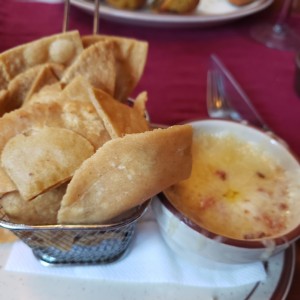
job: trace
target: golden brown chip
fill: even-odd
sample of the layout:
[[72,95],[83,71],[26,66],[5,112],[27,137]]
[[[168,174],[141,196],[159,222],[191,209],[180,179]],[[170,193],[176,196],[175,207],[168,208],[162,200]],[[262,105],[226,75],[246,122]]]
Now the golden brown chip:
[[104,90],[110,94],[113,95],[115,88],[116,73],[115,60],[114,56],[113,51],[114,44],[110,42],[101,41],[84,50],[74,63],[67,69],[61,80],[62,83],[68,83],[72,81],[76,76],[81,75],[93,86]]
[[33,105],[29,105],[6,114],[0,119],[0,153],[7,142],[7,141],[16,135],[27,131],[33,128],[37,128],[42,127],[46,125],[59,127],[62,123],[60,114],[62,110],[61,105],[57,103],[36,103]]
[[143,132],[149,130],[149,126],[144,114],[140,111],[141,107],[138,105],[136,108],[135,106],[131,107],[118,101],[114,99],[109,95],[101,90],[94,89],[94,95],[97,97],[92,97],[90,98],[103,122],[111,138],[115,138],[123,136],[126,134]]
[[114,36],[100,35],[90,35],[88,36],[83,36],[82,41],[85,48],[86,48],[100,41],[109,41],[114,43],[114,52],[116,63],[117,73],[115,90],[113,95],[115,99],[122,101],[126,101],[128,97],[136,86],[140,79],[144,71],[148,53],[148,44],[147,42],[129,38],[118,37]]
[[60,101],[61,97],[62,87],[60,82],[57,82],[52,84],[46,85],[40,88],[40,90],[34,93],[26,99],[24,103],[23,102],[23,106],[26,105],[36,103],[36,102],[41,103],[47,103],[56,101]]
[[131,134],[110,141],[105,144],[91,157],[85,161],[75,173],[68,186],[67,191],[63,198],[58,215],[58,223],[71,224],[77,223],[81,224],[96,223],[102,223],[140,204],[172,184],[187,178],[190,174],[192,163],[191,151],[192,137],[192,128],[188,125],[174,126],[167,129],[159,129],[137,134]]
[[1,165],[0,168],[0,197],[5,194],[9,192],[16,191],[16,189],[17,189],[15,185],[6,173],[2,167]]
[[38,75],[41,70],[45,66],[38,66],[31,68],[22,73],[17,76],[9,83],[4,97],[4,94],[1,95],[0,108],[0,117],[5,113],[13,110],[20,107],[23,103],[24,99],[26,98],[27,94],[31,87],[34,80]]
[[111,139],[109,134],[104,126],[95,109],[91,103],[88,103],[76,101],[67,101],[62,104],[62,112],[61,117],[62,123],[62,127],[70,129],[85,137],[94,147],[96,150],[100,147],[106,142]]
[[56,75],[61,66],[59,65],[47,64],[39,65],[29,69],[15,77],[8,85],[7,90],[2,90],[0,97],[0,117],[5,113],[9,112],[22,106],[32,95],[40,90],[44,86],[58,81],[58,77]]
[[45,64],[36,77],[32,83],[30,88],[27,93],[26,96],[23,100],[23,104],[27,102],[29,102],[30,98],[36,93],[40,91],[43,87],[50,85],[57,85],[59,81],[59,79],[56,74],[56,73],[60,72],[58,70],[64,68],[60,65]]
[[50,190],[40,195],[28,202],[23,199],[18,192],[14,192],[6,194],[1,200],[2,207],[4,211],[10,222],[22,224],[33,225],[52,225],[57,223],[57,213],[59,209],[62,198],[66,190],[66,183],[58,187]]
[[80,36],[78,31],[72,31],[70,32],[66,32],[42,38],[16,47],[8,50],[0,54],[0,64],[2,71],[0,71],[0,77],[1,88],[6,88],[6,84],[12,80],[15,76],[34,66],[47,63],[56,63],[64,65],[66,67],[73,63],[77,56],[82,52],[83,48]]
[[38,130],[34,130],[25,134],[20,134],[10,139],[3,149],[1,156],[1,160],[3,168],[15,184],[24,200],[30,200],[54,186],[62,183],[70,179],[76,169],[80,166],[82,162],[94,153],[94,148],[89,141],[73,131],[63,128],[45,127]]
[[9,106],[9,92],[5,89],[6,90],[1,90],[0,93],[0,116],[1,116],[6,113],[8,109],[7,110],[7,106]]
[[6,87],[7,87],[10,80],[10,78],[6,70],[5,65],[1,60],[0,58],[0,90],[6,89]]
[[96,149],[106,142],[110,138],[106,130],[93,105],[89,103],[70,101],[63,102],[35,103],[28,105],[4,115],[0,120],[0,153],[8,140],[18,134],[23,133],[33,128],[40,128],[45,126],[54,127],[63,127],[74,131],[86,138],[93,144]]
[[144,91],[137,95],[136,99],[134,101],[133,105],[136,111],[140,111],[139,112],[141,116],[145,117],[146,113],[147,113],[146,108],[146,103],[148,100],[147,92]]
[[93,88],[89,82],[85,79],[82,76],[78,75],[64,88],[61,94],[60,101],[63,101],[67,99],[69,100],[76,101],[91,103],[90,97],[93,96]]

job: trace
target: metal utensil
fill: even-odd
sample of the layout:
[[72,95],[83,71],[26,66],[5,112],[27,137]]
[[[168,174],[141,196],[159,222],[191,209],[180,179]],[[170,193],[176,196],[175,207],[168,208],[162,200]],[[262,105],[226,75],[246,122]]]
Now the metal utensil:
[[216,118],[231,119],[237,121],[242,121],[242,118],[238,112],[233,108],[231,106],[228,100],[224,96],[224,88],[221,76],[218,71],[214,70],[209,70],[207,74],[207,106],[209,117]]
[[[70,0],[65,0],[64,3],[64,11],[63,22],[62,31],[64,32],[68,31],[69,24],[70,8]],[[94,16],[93,23],[93,34],[98,34],[99,32],[99,14],[100,0],[95,0]]]
[[208,113],[211,117],[215,118],[219,117],[224,118],[229,118],[238,121],[243,121],[248,122],[253,125],[266,131],[272,132],[270,128],[262,118],[254,107],[249,98],[239,84],[217,56],[214,54],[211,56],[212,66],[208,73],[208,82],[207,103]]

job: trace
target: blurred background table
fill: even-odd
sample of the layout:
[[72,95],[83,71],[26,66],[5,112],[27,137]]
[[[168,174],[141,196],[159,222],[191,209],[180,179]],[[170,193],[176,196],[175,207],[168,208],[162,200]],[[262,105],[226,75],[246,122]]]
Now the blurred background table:
[[[207,118],[205,103],[206,95],[206,76],[210,61],[210,54],[215,53],[221,58],[236,77],[263,117],[279,136],[286,140],[296,154],[300,156],[300,100],[297,96],[294,89],[295,53],[270,49],[252,40],[249,34],[251,26],[262,19],[272,18],[278,8],[278,4],[276,0],[273,5],[264,11],[254,15],[226,24],[208,28],[181,28],[175,29],[147,27],[114,23],[100,19],[100,33],[144,39],[149,42],[149,57],[143,78],[136,89],[136,93],[143,90],[148,91],[148,108],[152,121],[169,125],[192,119]],[[63,3],[50,4],[30,2],[2,1],[0,8],[0,50],[3,51],[11,47],[48,35],[60,32],[62,27],[63,11]],[[72,6],[70,20],[69,29],[78,29],[81,34],[92,34],[92,16]],[[297,256],[295,276],[287,299],[300,299],[300,245],[298,241],[297,246]],[[290,25],[300,34],[300,11],[298,2],[295,2],[295,9],[289,21]]]

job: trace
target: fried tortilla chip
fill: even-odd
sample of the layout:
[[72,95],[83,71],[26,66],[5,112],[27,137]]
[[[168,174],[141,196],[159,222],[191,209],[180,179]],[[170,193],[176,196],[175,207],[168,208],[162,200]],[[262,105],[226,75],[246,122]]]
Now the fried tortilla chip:
[[58,187],[50,190],[38,196],[30,201],[26,201],[22,198],[18,192],[14,192],[6,194],[1,200],[2,207],[4,211],[10,222],[29,225],[52,225],[57,223],[57,215],[60,205],[62,198],[66,190],[67,184],[65,183]]
[[38,130],[34,130],[25,134],[20,134],[10,139],[5,146],[1,155],[1,162],[5,171],[16,185],[23,199],[27,201],[45,192],[49,189],[70,179],[76,169],[80,166],[82,162],[94,153],[94,148],[89,141],[73,131],[63,128],[45,127]]
[[5,93],[5,97],[1,96],[0,107],[0,117],[5,113],[20,107],[25,99],[27,94],[31,87],[33,81],[43,67],[44,66],[36,66],[20,74],[13,79],[9,84]]
[[80,75],[77,75],[62,91],[61,96],[61,100],[70,99],[68,100],[77,101],[91,103],[90,96],[93,91],[93,88],[91,84],[85,79]]
[[113,52],[114,43],[109,42],[101,41],[84,50],[74,63],[67,69],[61,80],[62,83],[68,83],[72,81],[76,76],[80,75],[84,77],[92,86],[105,90],[109,94],[113,95],[115,89],[116,71],[115,62],[115,58]]
[[63,67],[60,65],[47,64],[43,66],[43,67],[32,83],[30,88],[26,95],[25,99],[23,101],[23,106],[27,101],[28,103],[34,94],[39,92],[43,87],[54,86],[60,86],[59,81],[58,73],[62,72]]
[[52,84],[46,85],[42,87],[38,91],[33,93],[26,98],[24,104],[23,102],[23,106],[30,104],[37,103],[47,103],[56,101],[60,101],[62,89],[62,86],[60,82],[57,82]]
[[102,41],[109,41],[114,43],[114,52],[116,63],[117,73],[115,90],[113,95],[115,99],[125,102],[139,81],[144,71],[148,53],[148,44],[147,42],[134,39],[112,36],[100,35],[91,35],[87,36],[83,36],[82,41],[85,48],[89,47],[95,43]]
[[180,125],[164,129],[158,129],[142,133],[128,135],[110,141],[103,145],[95,154],[85,161],[75,173],[67,188],[66,194],[64,195],[58,215],[58,223],[67,224],[94,224],[103,223],[140,204],[171,185],[190,176],[192,164],[191,148],[192,140],[192,128],[188,125]]
[[4,115],[0,120],[0,153],[8,140],[18,134],[23,133],[35,128],[41,128],[45,126],[54,127],[60,127],[72,130],[76,132],[89,140],[96,149],[111,138],[110,137],[105,128],[94,107],[91,103],[77,102],[73,101],[57,102],[53,101],[48,103],[33,103],[32,105],[28,105]]
[[35,92],[36,92],[44,85],[59,81],[58,79],[52,70],[54,68],[58,70],[59,66],[53,66],[49,64],[39,65],[29,69],[15,77],[9,84],[6,91],[0,95],[0,116],[7,112],[9,112],[22,106],[24,102]]
[[0,54],[0,77],[1,88],[5,88],[10,81],[19,74],[34,66],[49,63],[57,63],[67,67],[72,64],[77,57],[83,50],[81,38],[78,31],[73,31],[69,32],[66,32],[42,38],[16,47],[8,50]]
[[9,107],[9,94],[8,90],[4,89],[6,90],[1,90],[0,93],[0,116],[1,116],[6,113],[9,109],[6,107]]
[[6,87],[7,87],[10,80],[10,78],[6,70],[5,64],[0,60],[0,90],[6,89]]
[[17,189],[14,183],[13,182],[6,173],[2,167],[1,165],[0,167],[0,197],[9,192],[16,191]]
[[[102,90],[94,89],[94,93],[95,97],[90,96],[90,98],[103,122],[111,138],[115,138],[123,136],[126,134],[143,132],[149,130],[149,126],[144,114],[141,110],[141,106],[139,105],[131,107],[116,100]],[[143,101],[146,99],[144,97]]]
[[61,118],[62,122],[62,127],[67,128],[74,131],[83,136],[97,149],[109,140],[111,139],[109,134],[91,103],[88,103],[76,101],[67,101],[62,104],[62,111]]

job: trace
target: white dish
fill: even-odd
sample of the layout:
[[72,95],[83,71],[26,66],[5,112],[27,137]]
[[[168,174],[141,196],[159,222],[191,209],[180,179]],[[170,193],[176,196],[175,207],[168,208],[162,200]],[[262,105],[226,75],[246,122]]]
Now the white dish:
[[295,264],[295,246],[291,245],[287,250],[269,259],[268,274],[266,281],[260,283],[223,289],[219,288],[207,289],[188,286],[182,286],[167,284],[140,284],[105,281],[98,280],[76,279],[70,277],[54,276],[7,271],[5,271],[5,264],[11,249],[11,244],[0,244],[0,278],[1,294],[12,300],[26,299],[37,300],[50,300],[54,299],[58,300],[73,299],[83,300],[87,299],[92,300],[98,300],[100,294],[102,299],[117,300],[121,299],[128,300],[140,299],[145,300],[160,299],[163,294],[165,300],[187,299],[192,300],[200,299],[205,300],[220,299],[224,300],[235,299],[246,299],[251,294],[251,300],[271,299],[285,299],[289,291],[293,277]]
[[[241,7],[237,7],[229,4],[227,0],[202,0],[194,13],[189,15],[160,14],[152,12],[149,6],[139,11],[130,11],[117,9],[113,8],[102,2],[100,5],[100,20],[101,18],[118,22],[155,27],[205,27],[225,23],[231,21],[262,11],[272,4],[273,0],[258,0],[248,5]],[[94,2],[86,0],[71,0],[71,4],[85,11],[92,13],[94,12]]]

